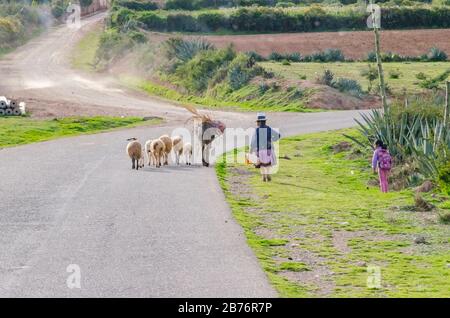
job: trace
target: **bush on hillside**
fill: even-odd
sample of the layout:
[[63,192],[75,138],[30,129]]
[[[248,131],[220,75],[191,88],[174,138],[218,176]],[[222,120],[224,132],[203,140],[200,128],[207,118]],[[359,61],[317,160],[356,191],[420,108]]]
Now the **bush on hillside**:
[[228,84],[232,90],[238,90],[249,82],[254,76],[262,74],[263,70],[261,67],[255,65],[253,60],[244,54],[238,54],[228,67]]
[[22,44],[36,31],[45,27],[47,22],[51,22],[52,18],[49,13],[43,10],[38,6],[30,6],[22,3],[16,3],[4,4],[0,3],[0,49],[7,49],[16,47]]
[[198,38],[189,40],[185,40],[181,38],[171,38],[165,42],[165,54],[169,60],[176,58],[182,62],[186,62],[192,59],[195,55],[201,51],[210,50],[214,49],[214,46],[210,43],[201,38]]
[[114,29],[109,29],[111,30],[106,31],[101,35],[98,48],[96,54],[96,58],[99,63],[101,61],[107,64],[113,60],[123,55],[123,54],[134,46],[134,42],[127,34],[121,33]]
[[229,63],[235,58],[236,54],[230,47],[226,49],[218,50],[209,50],[201,51],[186,63],[179,66],[176,71],[176,74],[180,80],[180,83],[187,89],[192,92],[198,93],[207,90],[209,80],[214,76],[217,70],[225,64]]
[[328,69],[324,71],[322,75],[321,75],[316,79],[316,83],[329,86],[332,87],[334,86],[334,74],[330,69],[329,71]]
[[345,78],[338,78],[338,80],[332,85],[341,92],[343,92],[356,97],[361,98],[364,94],[361,86],[356,80]]

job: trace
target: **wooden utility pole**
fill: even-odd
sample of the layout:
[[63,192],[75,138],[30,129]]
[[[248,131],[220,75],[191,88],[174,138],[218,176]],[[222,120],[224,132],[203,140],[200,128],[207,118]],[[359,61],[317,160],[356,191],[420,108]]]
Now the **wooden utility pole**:
[[444,126],[446,127],[448,123],[448,118],[450,114],[450,81],[447,81],[446,84],[446,100],[444,112]]
[[381,53],[380,42],[379,25],[377,25],[377,18],[375,14],[375,9],[373,0],[370,0],[371,7],[372,13],[372,20],[373,28],[375,36],[375,49],[378,70],[379,76],[380,94],[381,96],[383,109],[386,114],[388,111],[388,106],[387,101],[385,84]]

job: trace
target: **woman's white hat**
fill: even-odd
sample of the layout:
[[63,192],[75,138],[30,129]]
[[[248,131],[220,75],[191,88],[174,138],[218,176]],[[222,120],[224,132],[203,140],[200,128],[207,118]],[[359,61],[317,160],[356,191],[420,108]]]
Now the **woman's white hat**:
[[266,117],[265,113],[258,113],[257,116],[257,122],[262,121],[266,121]]

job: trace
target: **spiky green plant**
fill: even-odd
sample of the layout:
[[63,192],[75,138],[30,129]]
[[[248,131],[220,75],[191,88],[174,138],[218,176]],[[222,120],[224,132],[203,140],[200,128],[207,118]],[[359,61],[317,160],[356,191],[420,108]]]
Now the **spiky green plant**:
[[211,50],[215,48],[212,44],[201,38],[197,38],[186,40],[179,38],[171,38],[165,42],[166,54],[169,59],[175,58],[179,60],[184,63],[192,59],[195,55],[201,51]]
[[419,169],[420,174],[426,177],[436,178],[438,176],[440,167],[444,163],[450,160],[450,129],[444,123],[443,119],[439,117],[431,118],[419,113],[415,114],[407,113],[394,114],[390,112],[385,113],[380,110],[373,110],[369,115],[362,114],[362,120],[356,120],[359,130],[364,138],[364,141],[348,136],[346,136],[363,147],[370,147],[374,144],[375,140],[380,140],[388,146],[390,152],[396,159],[399,163],[412,160],[416,162]]

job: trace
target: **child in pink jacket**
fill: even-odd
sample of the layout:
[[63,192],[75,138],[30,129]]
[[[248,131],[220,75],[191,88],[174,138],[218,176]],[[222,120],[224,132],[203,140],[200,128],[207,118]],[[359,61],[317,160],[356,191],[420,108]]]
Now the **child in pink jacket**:
[[392,160],[386,145],[385,146],[381,140],[377,140],[375,144],[376,149],[373,154],[372,163],[372,168],[375,174],[378,168],[380,187],[381,191],[385,193],[388,192],[388,179],[392,164]]

